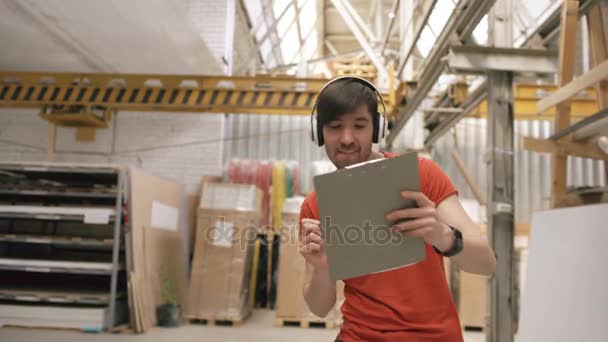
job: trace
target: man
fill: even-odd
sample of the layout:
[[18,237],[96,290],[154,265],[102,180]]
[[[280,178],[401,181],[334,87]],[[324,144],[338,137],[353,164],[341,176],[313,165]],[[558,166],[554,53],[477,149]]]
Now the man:
[[[486,240],[460,204],[456,191],[449,179],[433,161],[419,158],[420,192],[402,192],[402,198],[416,200],[418,208],[398,210],[388,214],[387,219],[392,222],[402,222],[390,228],[409,237],[423,238],[426,249],[426,259],[414,265],[345,280],[344,303],[341,308],[344,320],[337,341],[400,341],[463,341],[461,329],[456,310],[448,288],[443,265],[443,255],[451,256],[451,261],[467,272],[489,275],[495,271],[496,262],[495,257]],[[324,147],[329,158],[338,169],[372,159],[393,157],[396,155],[373,150],[371,144],[381,138],[382,130],[376,90],[369,82],[356,78],[341,78],[328,83],[320,93],[316,105],[317,139]],[[300,251],[306,260],[306,272],[303,293],[310,310],[322,318],[334,307],[336,300],[336,282],[330,278],[320,225],[319,211],[315,193],[311,193],[301,207]]]

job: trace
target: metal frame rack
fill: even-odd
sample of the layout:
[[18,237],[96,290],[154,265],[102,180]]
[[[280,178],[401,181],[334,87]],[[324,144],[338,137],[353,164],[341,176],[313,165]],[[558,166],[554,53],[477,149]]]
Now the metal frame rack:
[[[128,320],[127,293],[127,284],[124,265],[126,261],[124,243],[123,214],[125,172],[118,167],[98,166],[79,166],[66,164],[20,163],[0,163],[0,280],[0,319],[7,325],[49,326],[75,328],[86,330],[108,330],[117,325]],[[66,318],[57,320],[53,317],[45,318],[38,325],[36,317],[19,317],[14,308],[27,309],[43,306],[50,313],[66,313]],[[85,323],[79,312],[95,312],[91,322],[100,317],[104,317],[96,324]],[[74,316],[74,324],[65,324],[71,320],[72,311]]]

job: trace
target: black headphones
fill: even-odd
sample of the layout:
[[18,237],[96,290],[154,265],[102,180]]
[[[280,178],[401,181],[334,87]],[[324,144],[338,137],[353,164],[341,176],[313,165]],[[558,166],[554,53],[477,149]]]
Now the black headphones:
[[374,130],[372,138],[373,143],[378,143],[385,136],[387,123],[386,116],[386,106],[382,95],[376,87],[369,81],[363,78],[355,76],[341,76],[331,80],[324,85],[319,92],[311,112],[311,133],[312,141],[319,146],[323,146],[324,142],[322,126],[320,122],[317,118],[316,110],[320,96],[329,85],[339,80],[350,79],[358,82],[366,86],[376,94],[380,98],[380,102],[382,106],[383,112],[377,112],[376,118],[377,122],[374,122]]

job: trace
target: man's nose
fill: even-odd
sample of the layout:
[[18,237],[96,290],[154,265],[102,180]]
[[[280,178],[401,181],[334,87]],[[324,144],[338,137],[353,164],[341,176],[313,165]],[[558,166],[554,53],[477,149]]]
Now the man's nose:
[[353,143],[354,141],[354,136],[352,131],[350,128],[346,128],[342,130],[340,137],[340,143],[344,145],[349,145]]

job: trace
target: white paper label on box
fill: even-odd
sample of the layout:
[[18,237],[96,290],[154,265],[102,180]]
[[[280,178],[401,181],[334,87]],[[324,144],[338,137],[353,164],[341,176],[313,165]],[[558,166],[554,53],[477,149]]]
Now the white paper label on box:
[[251,187],[251,188],[242,190],[235,194],[237,198],[237,210],[246,211],[253,211],[256,209],[255,206],[256,195],[255,188]]
[[235,227],[233,223],[222,221],[224,220],[220,220],[215,222],[214,228],[213,245],[220,247],[232,247],[233,239],[235,231]]
[[154,228],[171,231],[178,231],[178,209],[164,204],[157,201],[152,201],[151,218],[151,227]]
[[84,216],[84,223],[89,224],[108,224],[109,222],[110,216],[107,212],[97,211],[85,211]]

